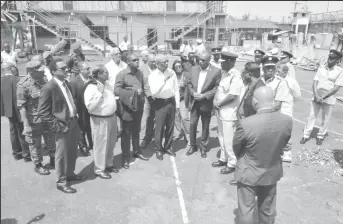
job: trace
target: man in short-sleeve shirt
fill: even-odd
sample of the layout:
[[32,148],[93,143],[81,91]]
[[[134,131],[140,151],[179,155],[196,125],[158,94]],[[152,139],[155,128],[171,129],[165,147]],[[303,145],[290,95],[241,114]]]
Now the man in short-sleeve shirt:
[[314,78],[313,84],[314,96],[311,102],[311,107],[310,114],[307,120],[304,130],[303,137],[300,143],[304,144],[308,141],[314,126],[316,118],[320,110],[322,110],[324,120],[322,122],[318,132],[316,141],[317,145],[321,145],[328,128],[328,122],[331,116],[332,108],[335,104],[336,100],[335,94],[343,85],[343,69],[336,65],[342,57],[342,53],[336,50],[330,50],[330,51],[327,63],[322,67],[319,68]]
[[233,136],[237,125],[238,120],[237,115],[237,110],[240,103],[240,96],[243,89],[243,83],[240,72],[233,68],[237,57],[237,55],[231,53],[225,48],[221,51],[222,63],[221,65],[222,69],[222,78],[219,84],[217,92],[214,99],[214,105],[217,111],[218,123],[218,137],[221,147],[220,159],[212,164],[213,168],[214,167],[226,166],[221,170],[221,174],[228,174],[234,171],[236,164],[237,160],[232,147]]

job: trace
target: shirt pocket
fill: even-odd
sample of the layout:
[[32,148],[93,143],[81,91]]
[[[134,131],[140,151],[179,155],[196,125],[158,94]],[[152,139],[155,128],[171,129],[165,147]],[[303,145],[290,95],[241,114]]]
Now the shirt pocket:
[[38,100],[38,99],[40,96],[40,91],[31,91],[29,94],[32,99],[34,100]]

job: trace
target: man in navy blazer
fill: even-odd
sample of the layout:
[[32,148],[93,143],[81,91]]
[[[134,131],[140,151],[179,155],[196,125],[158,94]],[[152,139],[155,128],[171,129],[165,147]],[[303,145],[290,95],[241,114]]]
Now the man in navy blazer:
[[20,80],[17,68],[12,63],[4,62],[1,66],[1,70],[2,75],[1,80],[1,116],[5,116],[9,119],[10,127],[10,137],[12,148],[12,154],[15,160],[20,160],[18,159],[24,158],[25,162],[31,161],[28,145],[23,134],[23,123],[22,123],[19,111],[17,109],[17,101],[16,94],[17,84]]
[[221,70],[210,64],[211,55],[207,52],[202,54],[198,56],[199,62],[199,66],[192,66],[192,74],[190,78],[188,86],[190,95],[189,102],[189,106],[191,111],[190,124],[190,147],[186,155],[189,156],[197,151],[196,140],[196,136],[198,121],[201,116],[202,123],[202,133],[200,147],[201,157],[206,158],[207,156],[206,151],[209,141],[209,127],[212,114],[213,106],[213,99],[218,87],[220,81],[221,75]]
[[[233,141],[233,149],[237,158],[237,163],[235,171],[235,180],[237,181],[238,207],[238,213],[239,223],[254,223],[254,220],[259,220],[259,223],[268,224],[273,224],[275,219],[276,211],[276,195],[277,183],[283,175],[282,161],[281,156],[283,153],[283,149],[291,137],[292,127],[292,119],[288,116],[282,114],[274,110],[273,106],[274,96],[273,90],[269,87],[263,86],[255,90],[253,94],[253,106],[258,113],[241,120],[237,127]],[[258,217],[254,217],[255,206],[258,206]],[[254,198],[257,196],[257,204]]]
[[56,148],[55,163],[57,178],[57,189],[65,193],[76,193],[75,189],[70,187],[69,181],[79,181],[87,178],[74,174],[77,156],[77,147],[80,134],[80,129],[78,123],[78,118],[75,100],[72,95],[70,85],[66,79],[68,75],[66,71],[68,69],[66,63],[60,58],[51,60],[49,67],[53,77],[42,89],[40,94],[38,110],[39,114],[43,121],[47,122],[52,131],[56,133]]

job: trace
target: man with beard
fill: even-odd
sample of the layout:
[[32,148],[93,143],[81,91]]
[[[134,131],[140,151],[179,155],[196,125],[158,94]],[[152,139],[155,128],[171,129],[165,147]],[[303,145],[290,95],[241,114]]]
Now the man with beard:
[[[89,65],[85,62],[79,62],[78,66],[79,66],[80,73],[77,77],[72,77],[70,81],[71,90],[76,100],[76,106],[79,117],[78,121],[80,127],[81,133],[78,145],[79,145],[79,148],[83,155],[90,156],[89,149],[93,149],[93,145],[91,129],[90,122],[90,116],[86,107],[84,100],[84,94],[86,83],[90,81],[91,69]],[[87,139],[89,144],[87,144],[86,137]]]
[[39,98],[43,87],[47,81],[44,76],[44,70],[42,62],[33,60],[27,63],[26,67],[28,70],[28,75],[20,80],[17,86],[17,105],[20,112],[23,123],[23,134],[29,146],[31,158],[35,166],[35,172],[41,175],[46,175],[50,174],[49,170],[42,165],[43,159],[42,141],[41,140],[42,136],[49,152],[50,158],[50,165],[54,167],[55,161],[55,140],[54,142],[55,135],[50,130],[46,121],[41,118],[39,114]]
[[[175,73],[172,69],[168,69],[168,60],[166,56],[162,55],[158,55],[156,58],[157,69],[150,74],[149,79],[149,84],[152,96],[155,98],[153,103],[153,107],[155,111],[156,117],[155,140],[155,144],[156,156],[158,160],[163,160],[163,154],[167,153],[172,156],[176,156],[175,152],[171,149],[174,130],[175,118],[175,114],[177,109],[179,109],[180,101],[179,89],[178,84],[177,77]],[[162,145],[163,135],[165,139],[163,148]]]
[[[135,158],[139,158],[146,161],[149,160],[142,153],[139,144],[140,137],[139,137],[141,122],[144,106],[144,78],[142,72],[138,69],[139,65],[139,57],[135,54],[128,54],[128,67],[123,70],[117,75],[114,90],[115,95],[119,96],[119,99],[122,106],[121,118],[122,120],[122,127],[121,146],[123,158],[123,165],[125,169],[129,169],[130,157],[130,138],[132,135],[132,141],[133,155]],[[130,107],[136,99],[136,108]]]
[[214,98],[214,107],[217,112],[218,122],[218,137],[220,144],[221,148],[220,159],[216,162],[212,163],[212,167],[217,167],[226,166],[219,172],[222,174],[228,174],[232,173],[235,169],[236,164],[237,160],[232,147],[233,136],[238,122],[237,115],[237,110],[240,100],[240,96],[243,88],[243,84],[240,72],[233,68],[235,66],[236,58],[239,56],[229,52],[225,47],[221,52],[221,59],[222,77],[220,82],[218,88],[217,92]]
[[151,74],[156,68],[156,64],[155,57],[153,54],[149,54],[148,57],[148,63],[146,64],[141,65],[139,69],[143,72],[144,78],[144,90],[146,98],[145,101],[143,114],[141,124],[141,130],[140,135],[141,139],[140,148],[145,149],[147,145],[151,142],[154,134],[155,118],[155,112],[153,108],[152,107],[152,103],[154,99],[154,98],[151,93],[150,88],[148,81],[148,79]]
[[211,55],[207,52],[199,55],[199,66],[192,67],[191,77],[189,81],[188,85],[190,96],[190,101],[189,103],[191,112],[190,121],[190,147],[186,154],[188,157],[198,150],[196,144],[196,136],[198,123],[200,116],[202,123],[202,134],[200,148],[201,156],[206,159],[207,155],[206,151],[209,143],[209,127],[211,119],[213,106],[213,99],[218,87],[220,81],[221,75],[221,70],[210,64]]
[[313,94],[314,96],[311,102],[310,114],[307,120],[304,130],[303,137],[300,143],[305,144],[309,139],[310,135],[312,131],[317,117],[320,110],[322,110],[323,115],[323,119],[318,132],[316,140],[316,145],[321,145],[323,141],[327,131],[329,121],[331,117],[332,109],[336,102],[336,98],[335,95],[339,89],[343,86],[343,71],[341,67],[337,66],[337,64],[342,57],[342,52],[335,50],[330,50],[329,56],[326,64],[319,68],[314,78],[313,85]]

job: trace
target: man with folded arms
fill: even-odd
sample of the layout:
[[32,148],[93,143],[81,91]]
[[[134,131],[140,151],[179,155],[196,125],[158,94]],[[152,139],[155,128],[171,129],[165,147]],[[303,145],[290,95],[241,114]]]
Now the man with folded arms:
[[[174,71],[168,68],[168,60],[166,56],[162,55],[156,55],[156,61],[157,69],[152,72],[148,79],[149,84],[152,96],[155,98],[153,102],[153,107],[155,111],[156,120],[155,137],[155,144],[156,156],[158,160],[163,160],[163,154],[167,153],[172,156],[176,156],[175,152],[172,149],[172,142],[174,131],[175,117],[176,109],[179,109],[180,99],[179,89],[178,84],[177,77]],[[162,145],[163,135],[165,139],[163,148]]]

